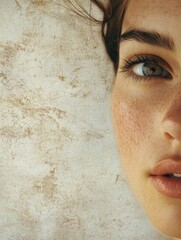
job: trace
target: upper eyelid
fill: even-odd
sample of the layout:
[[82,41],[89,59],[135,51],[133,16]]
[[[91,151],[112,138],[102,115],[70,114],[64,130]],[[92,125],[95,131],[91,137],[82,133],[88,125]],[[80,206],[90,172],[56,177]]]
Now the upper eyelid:
[[165,65],[162,61],[155,60],[157,59],[147,58],[142,57],[140,58],[130,60],[130,63],[129,61],[125,61],[126,65],[127,63],[128,68],[130,68],[143,63],[151,63],[159,66],[163,68],[168,67],[166,66]]

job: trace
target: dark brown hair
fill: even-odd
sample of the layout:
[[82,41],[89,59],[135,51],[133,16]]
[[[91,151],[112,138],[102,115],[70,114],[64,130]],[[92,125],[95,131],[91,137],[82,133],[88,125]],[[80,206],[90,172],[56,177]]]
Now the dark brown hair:
[[[126,9],[126,8],[128,4],[128,0],[109,0],[104,9],[101,5],[101,9],[103,12],[102,31],[102,35],[105,46],[108,54],[114,65],[114,68],[116,72],[118,67],[119,61],[119,49],[120,37],[122,29],[122,26]],[[91,1],[94,2],[99,8],[101,4],[97,1]]]
[[73,4],[72,0],[70,0],[68,0],[69,4],[74,8],[74,11],[85,19],[90,19],[97,23],[101,23],[102,35],[106,50],[112,62],[113,62],[115,71],[117,72],[117,70],[119,62],[119,49],[120,37],[122,29],[122,26],[126,9],[129,0],[106,0],[106,3],[102,2],[100,1],[102,0],[89,0],[91,1],[89,2],[94,4],[101,10],[103,14],[103,18],[102,20],[98,20],[91,16],[91,13],[90,13],[84,8],[78,0],[73,0],[77,5],[77,7]]

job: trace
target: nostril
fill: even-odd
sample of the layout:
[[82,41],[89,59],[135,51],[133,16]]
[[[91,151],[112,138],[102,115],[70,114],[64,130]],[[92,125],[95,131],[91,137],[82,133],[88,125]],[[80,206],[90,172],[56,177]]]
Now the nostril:
[[171,140],[173,140],[175,138],[168,133],[165,133],[165,135],[166,139]]
[[162,136],[168,141],[172,142],[174,141],[179,142],[180,145],[181,143],[181,121],[179,121],[179,122],[174,119],[167,119],[166,121],[165,119],[161,126],[160,130],[162,131]]

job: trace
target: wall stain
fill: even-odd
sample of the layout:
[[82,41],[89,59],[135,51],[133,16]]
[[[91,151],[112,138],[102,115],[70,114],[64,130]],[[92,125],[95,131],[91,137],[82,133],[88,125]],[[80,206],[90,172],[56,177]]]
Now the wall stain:
[[38,192],[42,193],[45,199],[48,200],[54,200],[55,198],[56,193],[57,195],[57,185],[56,180],[57,182],[57,177],[55,175],[55,168],[53,168],[48,175],[43,178],[42,181],[38,182],[34,182],[36,183],[34,184],[33,189],[37,191]]
[[64,225],[68,224],[69,226],[72,225],[81,226],[81,221],[79,217],[75,217],[67,218],[69,217],[64,217],[62,221],[63,226]]
[[[53,107],[38,107],[30,106],[32,105],[22,98],[22,99],[11,97],[13,98],[6,99],[0,98],[1,104],[4,105],[4,109],[8,109],[9,110],[2,113],[2,121],[4,126],[1,126],[0,130],[0,134],[8,138],[16,138],[16,139],[29,137],[33,134],[42,131],[42,133],[47,132],[47,136],[50,135],[50,131],[56,132],[57,137],[62,134],[64,137],[68,137],[68,132],[65,132],[65,129],[60,126],[60,120],[66,116],[66,112],[57,108]],[[48,121],[51,125],[52,129],[41,129],[49,127],[43,124]],[[29,121],[31,121],[31,127],[28,125]],[[6,119],[10,119],[7,122]],[[45,138],[44,134],[43,135]]]
[[58,77],[61,81],[65,81],[65,77],[63,75],[59,75],[59,77]]
[[115,183],[115,184],[119,181],[120,177],[121,176],[117,174],[116,176]]
[[52,167],[56,165],[56,166],[63,162],[61,160],[62,155],[61,151],[65,146],[71,142],[72,142],[73,135],[72,134],[67,128],[63,127],[59,129],[58,129],[54,127],[52,122],[47,119],[43,119],[43,121],[39,123],[39,127],[36,131],[36,135],[34,138],[35,143],[34,147],[35,151],[39,156],[39,160],[40,158],[42,163],[46,164]]
[[30,0],[31,3],[36,5],[43,6],[52,2],[52,0]]
[[7,45],[4,46],[5,52],[8,53],[6,54],[11,56],[12,54],[13,53],[20,50],[22,51],[26,50],[26,49],[23,43],[19,43],[7,42]]
[[90,91],[86,91],[82,92],[82,90],[79,90],[74,93],[71,93],[71,97],[78,97],[82,99],[84,99],[91,95],[91,92]]
[[23,98],[17,98],[13,97],[3,100],[1,97],[0,99],[3,104],[3,102],[11,104],[11,106],[22,108],[21,109],[25,114],[26,112],[29,116],[36,117],[38,115],[42,116],[44,115],[53,114],[59,119],[64,118],[66,115],[66,111],[53,107],[35,107],[31,105],[30,100]]
[[19,129],[13,126],[13,129],[12,129],[9,127],[4,127],[0,128],[0,135],[5,137],[8,138],[12,139],[13,138],[17,139],[22,138],[30,137],[33,133],[32,129],[30,127],[23,129],[23,132],[21,129],[21,133]]
[[100,139],[104,138],[104,134],[102,133],[101,133],[94,131],[90,130],[90,131],[83,132],[83,136],[87,139],[86,140],[90,141],[88,140],[95,139]]
[[2,80],[7,80],[7,74],[3,72],[0,73],[0,78],[2,78]]
[[72,88],[76,88],[77,87],[79,83],[77,79],[75,79],[71,81],[70,84]]
[[30,39],[33,38],[37,38],[44,37],[44,33],[40,32],[33,32],[27,31],[29,32],[24,32],[23,35],[23,37],[30,38]]
[[12,76],[14,71],[14,69],[16,69],[14,65],[16,64],[17,60],[18,57],[17,57],[20,52],[25,52],[26,50],[26,46],[24,42],[16,42],[16,43],[9,41],[7,41],[6,44],[4,44],[0,43],[0,49],[1,53],[0,60],[0,66],[2,69],[0,75],[1,80],[1,84],[7,88],[5,89],[11,92],[12,92],[14,86],[14,84],[16,88],[18,87],[22,89],[22,85],[24,85],[24,83],[22,79],[14,79],[14,76]]
[[18,0],[15,0],[16,5],[19,10],[23,9],[22,8]]

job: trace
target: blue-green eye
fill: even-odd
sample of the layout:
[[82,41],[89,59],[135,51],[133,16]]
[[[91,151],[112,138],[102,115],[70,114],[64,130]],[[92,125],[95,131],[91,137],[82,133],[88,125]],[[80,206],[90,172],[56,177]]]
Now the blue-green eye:
[[170,77],[170,73],[167,71],[162,67],[157,64],[153,63],[139,63],[141,64],[136,64],[132,69],[132,71],[136,74],[140,76],[149,77],[157,77],[168,78]]
[[128,76],[132,77],[137,80],[142,80],[161,79],[172,79],[172,75],[171,74],[167,69],[170,69],[168,64],[163,60],[159,57],[151,55],[147,55],[145,56],[136,56],[134,57],[129,60],[124,60],[124,63],[122,67],[120,67],[120,72],[124,72],[127,73]]

